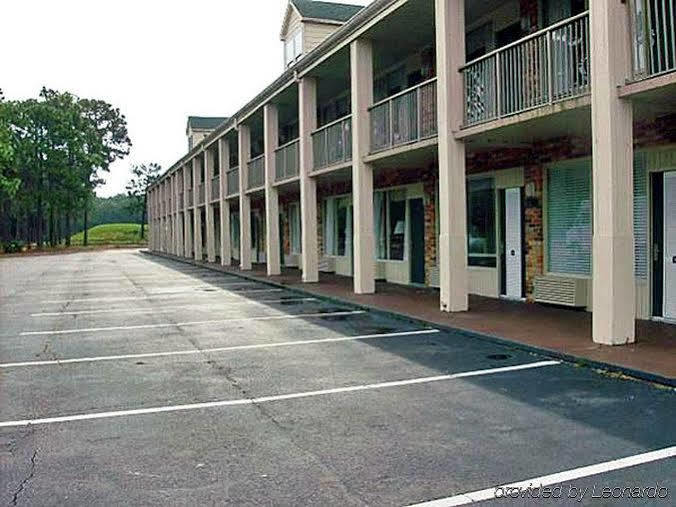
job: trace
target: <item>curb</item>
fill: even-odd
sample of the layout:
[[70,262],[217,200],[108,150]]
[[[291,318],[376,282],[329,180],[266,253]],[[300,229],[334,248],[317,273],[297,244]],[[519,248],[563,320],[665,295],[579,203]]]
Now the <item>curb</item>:
[[410,315],[365,304],[341,299],[337,297],[314,293],[306,290],[239,272],[234,272],[213,264],[180,257],[170,254],[140,250],[142,254],[163,258],[203,268],[279,288],[304,296],[309,296],[335,304],[348,305],[373,313],[427,327],[432,327],[471,338],[486,341],[509,348],[560,360],[575,365],[611,373],[621,374],[631,378],[661,385],[676,389],[676,379],[611,363],[606,363],[545,348],[537,347],[512,340],[499,336],[432,322]]

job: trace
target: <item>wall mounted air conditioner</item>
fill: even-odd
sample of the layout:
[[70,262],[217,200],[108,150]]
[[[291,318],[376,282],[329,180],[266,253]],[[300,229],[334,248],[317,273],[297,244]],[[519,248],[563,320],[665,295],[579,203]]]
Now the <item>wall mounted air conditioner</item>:
[[534,299],[536,302],[560,305],[572,307],[586,307],[588,299],[588,288],[590,280],[582,278],[576,278],[552,275],[538,276],[534,282]]

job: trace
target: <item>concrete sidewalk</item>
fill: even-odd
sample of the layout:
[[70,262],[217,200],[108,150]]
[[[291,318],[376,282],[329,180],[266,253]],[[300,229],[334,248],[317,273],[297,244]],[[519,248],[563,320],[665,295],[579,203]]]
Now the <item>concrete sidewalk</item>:
[[[440,311],[438,290],[405,286],[382,282],[376,283],[376,295],[357,295],[352,292],[352,278],[323,273],[320,274],[320,282],[315,284],[303,284],[299,269],[285,268],[280,276],[267,277],[264,265],[255,265],[251,271],[243,271],[236,267],[226,267],[205,262],[196,262],[201,266],[305,292],[309,294],[331,298],[363,306],[373,310],[389,312],[408,318],[464,331],[489,339],[548,354],[562,359],[622,373],[639,378],[676,387],[676,326],[657,322],[636,320],[636,344],[612,347],[594,344],[591,339],[591,313],[582,311],[470,295],[470,311],[451,315]],[[167,255],[166,257],[186,262],[186,259]]]

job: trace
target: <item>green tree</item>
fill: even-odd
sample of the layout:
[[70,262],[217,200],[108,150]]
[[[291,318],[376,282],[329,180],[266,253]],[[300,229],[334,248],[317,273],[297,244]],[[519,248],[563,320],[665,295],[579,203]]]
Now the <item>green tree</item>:
[[146,219],[148,189],[158,179],[162,170],[160,165],[156,163],[145,164],[135,165],[131,168],[132,176],[126,187],[127,194],[131,199],[130,204],[132,211],[139,214],[141,229],[140,227],[141,240],[144,236],[144,228]]

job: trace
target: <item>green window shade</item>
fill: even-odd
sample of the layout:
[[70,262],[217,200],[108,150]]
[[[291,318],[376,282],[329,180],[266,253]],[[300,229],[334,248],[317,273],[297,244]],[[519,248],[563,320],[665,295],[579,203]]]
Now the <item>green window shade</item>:
[[547,240],[549,271],[562,274],[591,275],[592,235],[591,176],[590,160],[562,163],[548,170],[547,198]]
[[635,276],[640,279],[647,279],[648,273],[648,207],[647,184],[647,168],[645,153],[636,153],[634,157],[634,178],[633,185],[634,193],[633,220],[634,224]]

